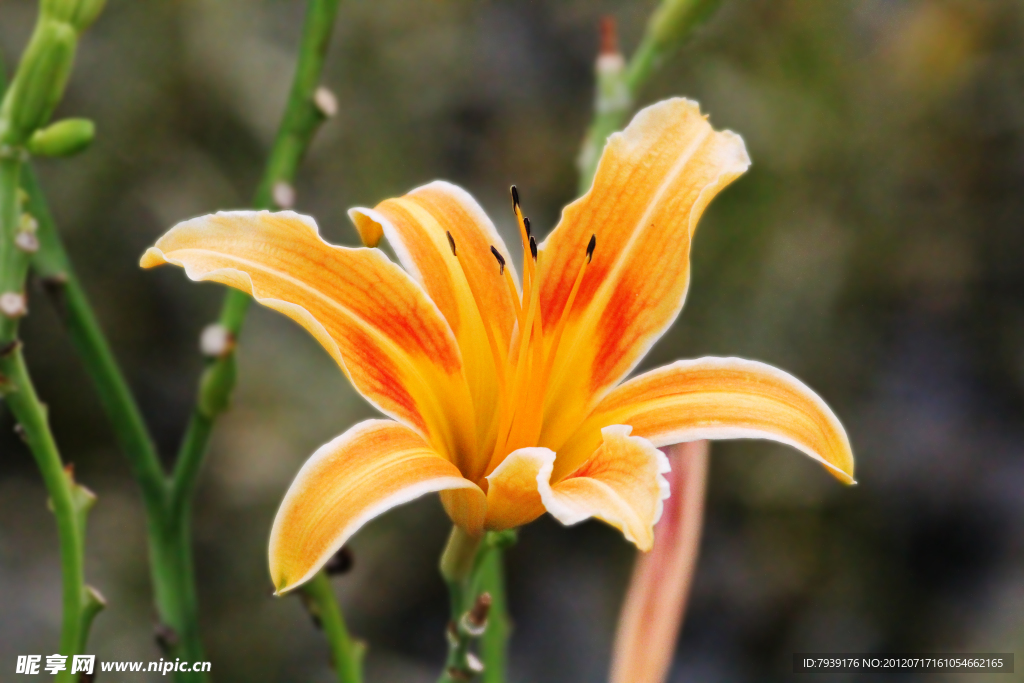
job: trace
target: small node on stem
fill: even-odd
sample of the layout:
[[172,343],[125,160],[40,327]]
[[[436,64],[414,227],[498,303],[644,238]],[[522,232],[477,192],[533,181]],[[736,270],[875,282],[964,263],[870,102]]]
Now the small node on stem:
[[339,551],[332,556],[324,566],[325,573],[329,576],[336,576],[348,573],[354,567],[354,556],[351,550],[347,546],[343,546]]
[[28,232],[20,231],[15,238],[15,244],[18,249],[25,253],[31,254],[37,252],[39,248],[39,241],[34,232]]
[[483,662],[473,653],[470,652],[466,654],[466,664],[470,673],[474,675],[478,675],[483,673],[485,669]]
[[596,71],[599,77],[609,75],[618,76],[625,70],[626,62],[618,47],[617,26],[614,17],[606,16],[601,19],[600,28],[600,49],[596,64]]
[[607,15],[601,17],[599,26],[600,42],[600,54],[619,54],[616,21],[614,17]]
[[477,598],[472,608],[464,614],[460,624],[460,628],[468,637],[477,638],[482,636],[486,629],[487,623],[487,619],[492,603],[492,599],[489,593],[484,592]]
[[26,299],[23,294],[16,292],[4,292],[0,297],[0,312],[6,317],[12,319],[17,319],[25,316],[28,312]]
[[449,667],[447,670],[447,674],[450,679],[454,681],[471,681],[473,674],[456,667]]
[[26,253],[35,253],[39,248],[39,241],[36,235],[38,228],[38,222],[34,217],[27,213],[22,213],[19,220],[15,238],[15,244],[18,249]]
[[313,97],[314,103],[322,115],[326,118],[332,118],[337,114],[338,108],[338,104],[337,99],[333,92],[324,86],[320,86],[316,90]]
[[179,640],[177,632],[170,626],[164,623],[158,623],[154,628],[154,640],[158,646],[165,655],[169,655],[174,647],[178,644]]
[[13,353],[20,345],[20,340],[15,339],[0,347],[0,359],[2,359]]
[[272,194],[274,202],[277,206],[283,209],[288,209],[294,206],[296,198],[296,194],[294,189],[291,184],[283,180],[277,182],[273,185]]
[[233,351],[235,344],[234,335],[223,325],[219,323],[212,323],[203,329],[200,336],[200,349],[203,355],[214,358],[222,358]]
[[16,423],[13,430],[16,435],[18,436],[21,441],[27,444],[28,440],[27,433],[24,427],[21,423]]

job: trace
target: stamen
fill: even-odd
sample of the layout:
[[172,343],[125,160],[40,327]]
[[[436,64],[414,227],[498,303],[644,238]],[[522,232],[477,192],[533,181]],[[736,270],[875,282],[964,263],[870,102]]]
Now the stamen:
[[523,220],[526,233],[528,237],[532,237],[531,227],[531,223],[528,217],[524,216]]
[[505,267],[505,260],[495,247],[493,245],[489,248],[491,252],[499,263],[500,273],[502,275],[504,275]]
[[556,327],[552,336],[552,342],[541,379],[542,385],[545,389],[553,367],[562,336],[574,303],[578,291],[581,285],[587,266],[591,263],[593,254],[596,247],[596,235],[592,235],[587,247],[586,260],[581,265]]
[[504,279],[507,286],[509,295],[514,307],[517,321],[522,325],[522,307],[520,301],[518,292],[516,290],[514,282],[511,277],[511,273],[506,270],[506,260],[492,244],[490,248],[492,254],[498,262],[499,266],[500,274],[504,276]]
[[453,237],[450,232],[451,231],[446,231],[446,235],[453,255],[457,257],[456,248],[455,242]]
[[531,235],[528,231],[529,220],[523,215],[520,207],[518,190],[513,184],[511,191],[513,202],[513,209],[519,225],[524,253],[524,263],[523,300],[525,308],[531,288],[534,275],[534,270],[532,261],[527,256],[527,252]]
[[508,451],[508,445],[517,419],[523,411],[525,400],[529,399],[526,388],[531,355],[530,343],[539,343],[539,339],[534,338],[535,327],[534,320],[538,312],[539,287],[534,287],[528,302],[524,325],[520,326],[520,339],[517,356],[514,363],[515,371],[513,377],[512,390],[505,418],[500,425],[494,452],[487,471],[491,471]]
[[531,255],[534,261],[536,261],[538,253],[537,249],[537,245],[535,240],[532,234],[529,239],[529,243]]

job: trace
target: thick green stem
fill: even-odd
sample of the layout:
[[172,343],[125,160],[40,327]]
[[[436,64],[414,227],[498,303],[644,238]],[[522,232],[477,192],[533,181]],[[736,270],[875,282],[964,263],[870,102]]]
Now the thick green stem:
[[307,608],[323,631],[330,647],[332,663],[339,683],[362,683],[362,659],[365,646],[351,638],[338,605],[330,580],[325,571],[321,571],[299,589]]
[[[510,631],[504,582],[503,551],[516,542],[516,531],[489,532],[481,538],[473,538],[459,527],[454,526],[440,561],[440,571],[449,588],[451,611],[451,620],[447,631],[448,655],[439,683],[455,683],[468,680],[482,672],[485,683],[502,683],[506,680],[507,646]],[[472,645],[479,640],[481,658],[477,658],[471,651]]]
[[481,658],[485,667],[482,677],[483,683],[504,683],[506,679],[508,656],[507,650],[511,631],[505,586],[504,559],[504,548],[497,546],[485,551],[479,569],[479,589],[481,593],[488,593],[491,597],[491,603],[486,630],[481,639]]
[[[168,658],[180,658],[185,661],[197,662],[205,659],[198,627],[198,607],[193,570],[189,513],[187,509],[184,517],[176,520],[149,520],[149,540],[151,565],[156,605],[162,622],[156,634],[158,642]],[[180,683],[197,683],[209,679],[205,673],[191,672],[176,672],[174,679]]]

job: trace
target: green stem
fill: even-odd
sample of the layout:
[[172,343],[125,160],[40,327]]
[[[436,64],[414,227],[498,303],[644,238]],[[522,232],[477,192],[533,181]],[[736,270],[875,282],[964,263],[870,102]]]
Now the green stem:
[[[49,427],[46,409],[37,396],[25,365],[20,343],[16,342],[0,359],[0,377],[3,383],[3,396],[19,424],[43,478],[57,522],[62,573],[62,596],[63,616],[60,640],[60,653],[69,656],[80,652],[79,647],[84,641],[82,630],[88,623],[84,613],[88,598],[84,575],[82,527],[74,498],[73,481],[65,470],[56,444]],[[57,682],[73,681],[69,667],[57,676]]]
[[511,628],[508,612],[507,597],[505,588],[504,559],[504,550],[501,546],[488,549],[485,553],[479,569],[479,590],[490,594],[492,600],[486,630],[481,639],[481,657],[485,666],[482,678],[484,683],[504,683],[506,679],[508,656],[507,651]]
[[[274,188],[283,182],[290,187],[299,163],[315,132],[326,116],[314,100],[338,6],[339,0],[310,0],[306,18],[295,77],[283,118],[254,201],[256,208],[265,209],[275,207]],[[213,422],[228,406],[235,382],[234,351],[232,347],[226,353],[210,362],[204,374],[188,434],[179,453],[171,498],[181,496],[187,498],[207,446]],[[235,289],[226,294],[218,322],[235,339],[240,333],[251,298]]]
[[598,62],[597,79],[597,92],[594,117],[585,137],[577,163],[579,172],[578,193],[582,195],[589,190],[602,152],[608,137],[622,128],[632,108],[637,95],[663,61],[692,34],[693,30],[711,16],[722,0],[662,0],[648,22],[644,36],[628,64],[617,65],[612,62]]
[[330,648],[332,661],[339,683],[362,683],[362,675],[361,664],[365,646],[351,638],[338,605],[330,580],[325,571],[320,571],[309,581],[300,588],[301,594],[308,609],[323,630]]
[[29,213],[38,221],[39,250],[32,256],[32,267],[52,299],[66,326],[73,345],[96,388],[101,403],[112,424],[116,438],[127,457],[134,477],[143,489],[143,498],[150,516],[159,515],[166,495],[164,478],[158,455],[141,413],[107,341],[80,281],[72,267],[33,169],[26,165],[20,182],[27,195]]
[[[216,417],[227,408],[236,379],[234,350],[210,362],[201,381],[198,399],[172,474],[166,477],[145,423],[63,247],[35,177],[29,171],[22,180],[39,225],[40,248],[32,262],[63,314],[72,340],[95,386],[142,493],[148,520],[151,569],[155,599],[162,624],[160,634],[168,655],[197,662],[204,658],[198,627],[198,612],[191,549],[190,504]],[[254,201],[258,209],[274,206],[274,189],[280,182],[291,184],[302,156],[325,115],[314,101],[339,0],[310,0],[295,77],[280,128]],[[226,295],[219,321],[235,339],[239,335],[251,298],[233,290]],[[207,680],[206,674],[176,673],[178,683]]]
[[[0,107],[0,298],[0,393],[11,410],[39,468],[57,524],[62,582],[62,621],[59,652],[69,659],[83,650],[92,621],[104,604],[98,593],[84,584],[84,543],[87,513],[96,499],[91,492],[75,483],[71,467],[65,468],[48,422],[47,410],[36,393],[23,356],[18,330],[21,317],[28,312],[25,285],[31,253],[38,249],[37,223],[30,213],[22,215],[20,188],[26,156],[25,144],[40,127],[46,124],[52,111],[61,98],[71,68],[78,34],[102,7],[102,0],[92,0],[88,10],[71,18],[50,15],[55,6],[41,4],[39,18],[9,89],[4,88],[7,76],[0,65],[0,88],[4,94]],[[77,678],[68,665],[56,677],[57,683],[73,683]]]
[[[489,532],[482,538],[475,538],[454,525],[440,562],[440,571],[449,588],[451,611],[451,618],[447,633],[449,647],[447,661],[438,683],[453,683],[468,680],[480,672],[476,664],[483,664],[484,683],[503,683],[506,679],[507,657],[507,644],[511,629],[508,617],[503,566],[503,551],[516,542],[516,531]],[[478,663],[471,651],[472,645],[479,640],[481,658]],[[477,614],[481,599],[487,602],[482,616]]]

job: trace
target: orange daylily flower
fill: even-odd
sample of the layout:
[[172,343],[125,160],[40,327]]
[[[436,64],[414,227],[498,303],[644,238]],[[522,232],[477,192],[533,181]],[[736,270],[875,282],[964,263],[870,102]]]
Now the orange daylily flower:
[[181,265],[192,280],[211,280],[239,288],[298,322],[322,343],[362,395],[392,419],[364,421],[319,449],[300,470],[279,509],[270,538],[270,570],[279,593],[305,582],[368,520],[399,504],[436,490],[453,522],[470,535],[520,526],[547,512],[568,525],[594,516],[616,527],[642,550],[649,550],[668,486],[663,476],[669,464],[657,446],[704,438],[767,438],[789,444],[827,465],[840,480],[852,481],[852,453],[840,422],[817,396],[793,377],[758,362],[721,357],[679,362],[620,383],[680,312],[689,280],[689,247],[699,218],[716,193],[745,171],[750,163],[740,136],[713,130],[694,102],[673,98],[642,110],[625,131],[610,137],[589,193],[569,206],[551,235],[539,246],[515,201],[524,252],[522,283],[493,224],[466,191],[439,181],[350,215],[367,247],[387,237],[405,270],[374,248],[344,248],[323,242],[312,219],[292,212],[225,212],[177,224],[142,256],[142,266]]

